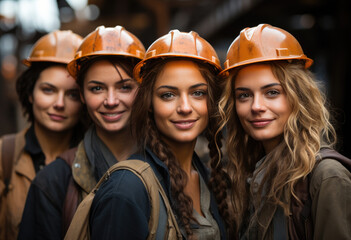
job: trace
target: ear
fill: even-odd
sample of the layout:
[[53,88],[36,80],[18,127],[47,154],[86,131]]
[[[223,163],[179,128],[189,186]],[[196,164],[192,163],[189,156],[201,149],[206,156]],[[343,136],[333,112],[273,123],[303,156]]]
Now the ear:
[[31,94],[28,98],[29,101],[32,105],[33,103],[33,96]]

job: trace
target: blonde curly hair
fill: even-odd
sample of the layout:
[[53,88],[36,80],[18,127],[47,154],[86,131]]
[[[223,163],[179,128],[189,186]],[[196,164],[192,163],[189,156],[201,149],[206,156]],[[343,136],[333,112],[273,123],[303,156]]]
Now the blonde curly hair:
[[[249,201],[253,204],[256,211],[253,216],[255,217],[263,199],[282,207],[287,216],[290,210],[289,201],[284,195],[289,192],[288,196],[298,199],[294,191],[294,186],[299,180],[304,178],[311,172],[315,165],[318,153],[322,144],[333,147],[336,142],[336,133],[330,121],[330,114],[326,107],[326,99],[312,73],[306,69],[301,61],[272,61],[258,64],[266,64],[270,66],[274,75],[280,82],[286,94],[292,110],[284,129],[282,140],[274,150],[267,154],[265,160],[253,175],[256,162],[266,155],[265,154],[262,144],[249,136],[244,130],[239,121],[235,108],[234,85],[235,79],[240,68],[234,72],[224,83],[224,89],[219,104],[219,113],[221,117],[220,129],[226,128],[227,135],[226,140],[226,145],[228,160],[227,169],[231,182],[229,201],[233,214],[237,233],[249,208]],[[247,180],[250,176],[254,180],[257,176],[256,172],[261,172],[264,178],[258,187],[258,192],[254,193],[253,189],[247,185]],[[264,187],[265,196],[261,196]]]

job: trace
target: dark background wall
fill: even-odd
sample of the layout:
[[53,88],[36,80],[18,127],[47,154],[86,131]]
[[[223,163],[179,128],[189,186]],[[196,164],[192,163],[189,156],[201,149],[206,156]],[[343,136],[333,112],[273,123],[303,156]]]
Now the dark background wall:
[[[305,54],[315,61],[311,69],[325,85],[325,91],[333,109],[332,114],[335,118],[339,142],[338,149],[347,156],[351,158],[351,112],[349,96],[351,89],[350,85],[351,77],[349,69],[349,59],[351,55],[351,1],[347,0],[211,0],[120,0],[116,1],[98,0],[87,0],[85,8],[77,9],[67,0],[51,0],[57,10],[57,16],[60,21],[56,28],[69,29],[84,36],[100,25],[110,26],[121,25],[141,39],[146,48],[158,37],[173,29],[178,29],[182,31],[196,31],[213,45],[223,63],[225,59],[226,52],[230,44],[243,28],[256,26],[261,23],[267,23],[285,29],[294,35],[303,47]],[[8,5],[1,4],[10,0],[0,0],[0,135],[16,131],[25,125],[14,89],[14,84],[17,77],[25,68],[20,61],[27,56],[32,45],[38,38],[48,32],[35,26],[31,30],[25,21],[21,21],[19,13],[9,16],[4,13]],[[21,0],[11,0],[17,4],[21,4]]]

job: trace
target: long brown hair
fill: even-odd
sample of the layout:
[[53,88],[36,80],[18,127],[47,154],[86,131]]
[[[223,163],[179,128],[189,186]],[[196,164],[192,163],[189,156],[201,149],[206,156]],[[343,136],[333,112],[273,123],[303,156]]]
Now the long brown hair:
[[[152,111],[152,103],[153,87],[156,81],[158,75],[162,70],[167,62],[175,59],[170,60],[156,61],[144,66],[141,74],[142,82],[138,91],[133,107],[131,115],[131,124],[140,146],[145,147],[149,147],[167,167],[170,173],[171,189],[171,195],[176,204],[173,207],[180,223],[183,225],[187,235],[190,239],[194,238],[193,233],[190,227],[190,221],[194,220],[192,216],[193,208],[193,204],[191,199],[188,195],[184,193],[184,189],[188,180],[186,174],[181,168],[173,153],[168,146],[162,139],[155,123]],[[219,204],[220,212],[226,212],[227,208],[225,203],[226,183],[223,179],[222,168],[220,168],[221,148],[221,135],[219,134],[215,137],[218,127],[217,104],[221,92],[214,73],[205,65],[200,63],[195,62],[198,66],[201,73],[208,83],[208,108],[209,124],[205,131],[205,135],[209,141],[209,145],[211,161],[211,166],[215,166],[212,175],[210,186],[214,186],[213,191]]]
[[[320,90],[313,74],[299,61],[290,62],[284,61],[273,61],[259,64],[268,64],[271,68],[274,75],[280,82],[287,95],[288,101],[291,105],[292,111],[285,125],[281,143],[272,151],[266,155],[266,159],[256,172],[263,174],[263,179],[258,188],[258,192],[254,193],[253,186],[248,187],[247,180],[250,176],[254,180],[258,174],[253,174],[256,162],[265,155],[263,147],[260,142],[254,140],[242,128],[235,109],[235,101],[233,87],[237,71],[227,81],[219,106],[219,111],[222,117],[221,128],[227,127],[227,136],[226,143],[228,158],[228,172],[232,182],[230,203],[234,212],[235,222],[238,227],[242,224],[244,216],[248,209],[248,203],[251,202],[255,208],[254,218],[257,217],[257,212],[263,199],[283,208],[287,216],[290,210],[288,205],[289,199],[282,195],[288,192],[290,197],[297,198],[293,188],[299,180],[306,177],[312,170],[315,165],[317,156],[322,143],[333,146],[336,141],[335,131],[329,120],[330,116],[326,106],[326,98]],[[264,189],[265,195],[261,196]],[[256,220],[251,218],[251,222]]]

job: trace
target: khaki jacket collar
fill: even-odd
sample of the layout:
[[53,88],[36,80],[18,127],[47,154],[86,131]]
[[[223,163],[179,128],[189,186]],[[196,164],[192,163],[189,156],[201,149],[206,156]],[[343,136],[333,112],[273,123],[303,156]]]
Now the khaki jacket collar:
[[30,180],[31,181],[33,180],[36,174],[34,169],[33,162],[29,154],[25,152],[24,153],[25,139],[25,133],[27,132],[28,128],[27,128],[16,134],[15,143],[15,154],[14,156],[16,160],[15,165],[15,171],[16,173],[24,176]]
[[93,189],[97,182],[96,182],[94,174],[94,170],[91,165],[87,157],[84,146],[84,142],[82,141],[81,141],[78,146],[77,152],[74,160],[72,166],[72,175],[74,180],[83,190],[87,195],[92,189]]

